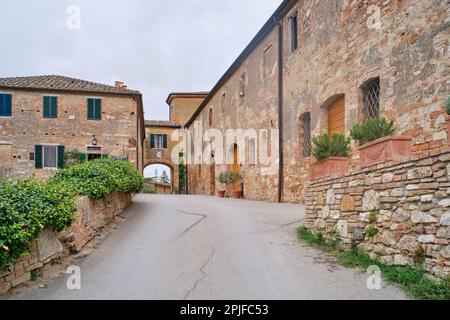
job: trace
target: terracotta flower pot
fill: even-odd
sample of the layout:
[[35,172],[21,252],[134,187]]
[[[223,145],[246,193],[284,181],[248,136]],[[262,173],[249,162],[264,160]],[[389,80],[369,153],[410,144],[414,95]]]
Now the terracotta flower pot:
[[446,118],[447,122],[446,120],[447,126],[447,132],[448,144],[450,147],[450,115],[447,115]]
[[310,180],[315,180],[328,177],[337,177],[346,176],[348,169],[348,159],[343,157],[331,157],[324,160],[315,163],[311,165],[310,170]]
[[411,156],[411,152],[412,138],[408,137],[391,137],[393,136],[380,139],[364,145],[359,148],[360,152],[360,164],[362,168],[383,163],[392,161],[395,162],[400,162],[407,159]]
[[218,191],[218,194],[220,198],[225,198],[225,195],[226,191]]
[[233,193],[233,197],[237,199],[241,199],[242,197],[242,191],[234,191]]

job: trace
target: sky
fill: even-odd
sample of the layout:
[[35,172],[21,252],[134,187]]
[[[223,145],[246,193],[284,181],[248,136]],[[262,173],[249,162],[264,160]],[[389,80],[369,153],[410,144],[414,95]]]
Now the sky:
[[93,0],[0,0],[0,29],[2,33],[0,56],[0,77],[56,74],[113,85],[116,80],[123,81],[131,89],[139,90],[144,95],[145,119],[168,120],[168,108],[165,101],[171,91],[209,91],[242,51],[279,5],[281,0]]

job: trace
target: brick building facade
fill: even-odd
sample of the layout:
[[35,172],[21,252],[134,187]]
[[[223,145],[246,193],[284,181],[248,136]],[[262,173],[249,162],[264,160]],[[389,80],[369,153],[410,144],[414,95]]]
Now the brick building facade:
[[[159,164],[167,166],[170,170],[171,174],[171,192],[180,193],[185,193],[184,182],[180,185],[179,164],[184,161],[181,155],[175,163],[173,159],[173,153],[175,149],[182,141],[173,141],[172,137],[175,131],[180,131],[184,125],[198,108],[208,93],[204,92],[181,93],[170,93],[166,101],[169,108],[169,121],[161,121],[149,120],[145,121],[145,132],[144,155],[144,168],[151,165]],[[163,193],[168,193],[165,189]]]
[[13,180],[30,178],[33,174],[41,178],[46,178],[53,174],[55,170],[63,165],[64,152],[78,151],[82,159],[92,159],[100,157],[112,157],[126,159],[132,163],[141,171],[143,167],[143,140],[145,136],[143,115],[142,96],[138,91],[129,90],[119,81],[115,86],[111,86],[60,76],[38,76],[36,77],[0,78],[0,177]]
[[[221,187],[216,178],[221,172],[238,170],[243,176],[244,199],[304,203],[307,210],[307,227],[331,236],[338,235],[347,246],[355,240],[366,251],[396,265],[412,264],[419,254],[423,257],[427,270],[440,277],[450,273],[449,238],[450,179],[448,121],[444,108],[450,89],[450,2],[443,0],[370,0],[307,1],[285,0],[216,85],[185,127],[193,138],[198,129],[218,128],[224,135],[228,129],[254,129],[279,134],[272,139],[263,134],[256,137],[258,147],[263,139],[276,150],[271,165],[251,164],[248,160],[251,149],[250,139],[245,138],[244,163],[220,164],[193,161],[188,167],[189,192],[195,194],[217,194]],[[316,163],[310,151],[312,137],[322,134],[342,133],[348,135],[353,126],[367,118],[381,116],[394,120],[398,137],[409,138],[411,154],[400,161],[388,161],[367,167],[360,166],[361,152],[354,141],[344,176],[311,180],[311,166]],[[372,237],[365,235],[365,229],[375,227],[379,235]],[[228,145],[223,151],[225,155],[231,152]],[[203,146],[211,143],[204,137]]]

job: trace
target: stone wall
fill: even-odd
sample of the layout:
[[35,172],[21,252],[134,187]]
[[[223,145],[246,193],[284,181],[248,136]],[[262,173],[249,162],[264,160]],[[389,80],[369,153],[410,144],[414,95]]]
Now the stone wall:
[[[419,154],[427,150],[438,149],[447,144],[445,131],[445,116],[442,110],[446,96],[449,92],[450,66],[450,43],[449,2],[445,0],[410,0],[406,1],[382,0],[346,0],[324,1],[307,0],[299,2],[284,16],[284,73],[284,153],[285,183],[283,200],[287,202],[303,202],[307,185],[308,165],[311,159],[302,157],[303,142],[302,117],[306,112],[310,112],[313,135],[317,135],[328,131],[327,107],[336,97],[345,96],[345,131],[348,135],[353,125],[361,122],[364,118],[363,111],[362,87],[369,79],[380,77],[380,110],[382,115],[395,120],[398,135],[413,136],[413,153]],[[298,20],[298,50],[290,51],[290,18],[294,14]],[[380,21],[379,29],[373,24]]]
[[[427,271],[442,278],[450,273],[450,148],[444,148],[439,151],[429,152],[414,156],[403,163],[387,163],[361,170],[354,167],[351,173],[344,177],[332,179],[324,179],[311,182],[305,198],[307,214],[306,227],[330,237],[338,236],[342,240],[342,244],[347,247],[353,242],[371,255],[380,257],[386,264],[405,265],[424,261]],[[378,231],[376,235],[369,237],[364,234],[368,228]]]
[[[201,123],[198,128],[194,122],[188,129],[193,139],[200,132],[204,133],[209,129],[218,129],[225,138],[227,130],[250,129],[255,130],[260,135],[264,129],[268,133],[266,141],[269,147],[277,147],[272,144],[270,130],[278,131],[278,71],[277,50],[278,46],[276,29],[272,29],[267,35],[241,64],[234,73],[210,100],[207,107],[195,119]],[[259,161],[257,165],[250,164],[248,160],[248,143],[238,151],[246,155],[245,163],[240,166],[240,172],[244,178],[245,199],[257,200],[277,201],[278,164],[273,161],[273,165],[263,164]],[[203,160],[193,159],[192,164],[188,165],[188,175],[189,193],[196,194],[215,194],[224,188],[216,182],[220,173],[231,170],[231,165],[217,164],[212,167]],[[215,150],[216,160],[221,152],[224,160],[232,151],[230,147],[225,146],[225,140],[223,150]],[[276,157],[276,152],[267,153],[272,159]],[[209,117],[211,111],[213,123],[209,124]],[[261,139],[257,139],[257,145],[261,144]],[[277,146],[279,140],[275,139]]]
[[[99,94],[95,96],[102,99],[102,119],[98,121],[87,121],[87,99],[91,95],[80,93],[42,92],[19,90],[1,91],[12,94],[12,117],[0,117],[0,178],[16,180],[29,178],[33,174],[41,178],[46,178],[55,173],[56,169],[35,169],[35,163],[30,154],[35,152],[35,145],[39,144],[46,145],[60,144],[65,146],[65,151],[72,151],[76,150],[87,154],[87,147],[92,145],[94,137],[97,141],[97,146],[102,148],[100,153],[118,157],[126,156],[138,169],[142,170],[141,134],[138,128],[138,104],[132,96],[110,95]],[[58,119],[43,119],[43,99],[44,95],[58,96]]]
[[70,253],[78,252],[85,247],[87,243],[96,237],[102,229],[108,225],[130,205],[132,201],[132,194],[127,194],[116,193],[108,195],[104,200],[91,200],[85,197],[79,198],[77,202],[78,210],[76,214],[76,220],[69,229],[57,234],[48,229],[43,231],[37,241],[31,245],[29,254],[19,259],[17,263],[11,267],[11,272],[0,271],[0,294],[7,293],[10,289],[30,280],[32,271],[40,269],[45,265],[62,257],[66,256]]
[[[445,0],[410,0],[406,1],[378,0],[293,1],[281,18],[283,29],[283,138],[284,161],[283,202],[303,203],[307,188],[309,167],[314,160],[303,155],[304,135],[302,128],[302,117],[310,112],[312,135],[319,135],[328,131],[327,107],[338,97],[345,96],[345,134],[349,134],[353,125],[359,123],[364,119],[362,89],[369,79],[380,78],[380,115],[395,120],[398,135],[412,136],[413,140],[412,152],[419,155],[426,151],[437,150],[447,145],[443,107],[446,96],[449,91],[450,69],[450,43],[449,2]],[[223,131],[227,129],[278,128],[278,84],[277,31],[275,27],[268,36],[261,40],[230,79],[223,85],[210,101],[210,105],[197,117],[207,129],[209,108],[213,110],[214,117],[213,126]],[[277,199],[278,171],[258,166],[244,166],[240,169],[244,176],[246,198],[273,201]],[[189,167],[189,180],[192,193],[211,193],[210,165],[195,165]],[[265,79],[264,52],[270,43],[274,49],[273,72]],[[298,49],[290,50],[291,18],[296,14],[298,22]],[[230,168],[226,166],[216,166],[217,174]],[[358,161],[358,154],[354,151],[353,160]],[[379,19],[379,28],[373,25]],[[245,96],[240,94],[244,88]],[[194,124],[189,129],[193,131]]]

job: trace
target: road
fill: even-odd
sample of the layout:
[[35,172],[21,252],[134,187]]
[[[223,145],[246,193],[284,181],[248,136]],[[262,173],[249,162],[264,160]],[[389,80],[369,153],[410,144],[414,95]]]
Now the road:
[[315,249],[299,243],[296,237],[296,229],[303,224],[304,214],[303,206],[287,204],[275,204],[201,196],[137,195],[133,204],[126,212],[122,223],[104,239],[92,253],[76,262],[81,271],[81,290],[68,290],[66,286],[67,274],[46,280],[47,287],[38,289],[37,285],[19,290],[10,299],[189,299],[406,299],[404,293],[395,286],[383,284],[382,290],[369,290],[366,283],[368,275],[354,269],[346,269],[334,263],[333,259]]

